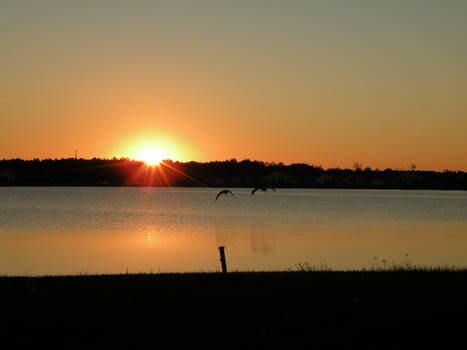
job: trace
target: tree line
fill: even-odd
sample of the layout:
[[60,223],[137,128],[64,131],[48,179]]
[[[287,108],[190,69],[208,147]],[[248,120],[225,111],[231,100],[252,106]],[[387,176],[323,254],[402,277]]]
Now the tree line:
[[333,168],[329,169],[303,163],[286,164],[245,159],[240,161],[233,159],[222,161],[198,162],[182,162],[166,160],[160,165],[155,167],[146,166],[143,162],[122,158],[102,159],[98,158],[88,159],[67,158],[69,159],[37,159],[31,160],[13,159],[0,161],[0,185],[27,186],[171,186],[250,187],[269,186],[279,188],[283,187],[306,188],[364,188],[387,189],[450,189],[467,190],[467,173],[462,171],[421,171],[411,166],[410,170],[376,169],[357,167],[350,169]]

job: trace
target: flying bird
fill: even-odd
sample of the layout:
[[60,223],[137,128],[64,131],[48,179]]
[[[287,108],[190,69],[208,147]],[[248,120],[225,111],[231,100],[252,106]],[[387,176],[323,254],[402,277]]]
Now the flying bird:
[[251,193],[253,196],[255,192],[259,190],[266,192],[268,188],[269,188],[274,191],[275,191],[275,188],[271,187],[257,187],[253,189]]
[[220,195],[225,194],[229,194],[229,193],[233,196],[235,195],[229,190],[225,189],[221,191],[217,194],[215,201],[216,200],[217,202],[217,198],[218,199]]

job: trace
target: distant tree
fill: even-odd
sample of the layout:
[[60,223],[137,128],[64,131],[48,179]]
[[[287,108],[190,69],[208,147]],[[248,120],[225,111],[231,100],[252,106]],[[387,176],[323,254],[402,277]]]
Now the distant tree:
[[361,171],[363,167],[363,165],[361,163],[357,162],[356,161],[353,165],[353,169],[356,171]]

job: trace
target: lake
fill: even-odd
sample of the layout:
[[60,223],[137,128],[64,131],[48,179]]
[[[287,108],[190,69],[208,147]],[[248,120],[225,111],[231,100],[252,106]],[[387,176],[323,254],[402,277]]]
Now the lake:
[[234,196],[222,195],[215,201],[220,188],[79,187],[1,187],[0,192],[0,275],[84,274],[158,272],[211,272],[220,270],[218,246],[225,246],[228,271],[275,270],[296,269],[298,264],[325,265],[333,269],[354,269],[389,266],[403,262],[421,265],[466,267],[467,263],[467,192],[461,191],[353,190],[327,189],[280,189],[252,194],[249,188],[231,188]]

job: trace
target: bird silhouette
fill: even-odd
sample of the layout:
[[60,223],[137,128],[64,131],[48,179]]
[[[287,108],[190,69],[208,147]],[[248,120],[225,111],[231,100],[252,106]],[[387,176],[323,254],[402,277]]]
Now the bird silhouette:
[[217,202],[217,198],[218,199],[220,195],[225,194],[229,194],[229,193],[233,196],[235,195],[229,190],[225,189],[221,191],[217,194],[215,201],[216,200]]
[[257,187],[253,189],[251,193],[253,196],[255,192],[259,190],[264,191],[262,192],[266,192],[268,188],[269,188],[274,191],[275,191],[275,188],[271,187]]

